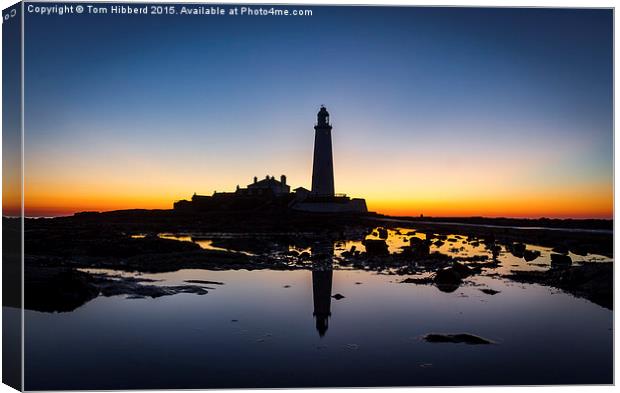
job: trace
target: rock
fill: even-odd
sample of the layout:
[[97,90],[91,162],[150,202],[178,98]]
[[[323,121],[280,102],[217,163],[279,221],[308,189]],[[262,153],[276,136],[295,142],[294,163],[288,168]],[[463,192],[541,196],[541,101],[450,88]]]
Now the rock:
[[388,238],[388,232],[386,228],[380,227],[378,229],[377,227],[378,236],[380,239],[384,239],[384,240]]
[[514,281],[526,283],[534,283],[558,288],[568,292],[576,296],[586,298],[594,303],[611,310],[613,309],[614,294],[613,287],[613,262],[607,262],[605,263],[585,263],[581,265],[573,266],[567,266],[561,269],[551,269],[544,271],[516,271],[506,277]]
[[389,255],[388,247],[386,241],[381,239],[367,239],[363,241],[363,243],[366,249],[366,253],[370,256],[384,256]]
[[487,339],[478,336],[465,333],[453,334],[443,334],[431,333],[424,336],[424,340],[430,343],[463,343],[471,345],[482,345],[493,344],[493,342]]
[[551,264],[553,265],[566,266],[570,266],[572,263],[572,259],[567,255],[551,253]]
[[491,251],[493,259],[497,259],[501,252],[501,246],[497,244],[493,243],[485,243],[486,246],[489,251]]
[[434,277],[434,282],[438,288],[440,290],[444,292],[452,292],[456,290],[460,285],[462,281],[460,274],[453,268],[445,268],[438,270]]
[[340,300],[344,298],[345,298],[345,296],[339,293],[336,294],[331,297],[335,299],[337,300]]
[[541,255],[540,251],[534,250],[528,250],[526,249],[523,254],[523,259],[524,257],[525,261],[530,262],[536,259]]
[[285,256],[286,255],[294,257],[299,257],[299,252],[295,250],[289,250],[285,252]]
[[526,248],[525,244],[521,243],[511,243],[506,246],[506,247],[511,254],[518,258],[523,258]]
[[414,237],[409,238],[410,248],[409,252],[416,258],[422,258],[427,257],[430,253],[430,241],[424,240]]
[[500,293],[500,291],[495,290],[486,288],[484,289],[479,289],[484,293],[490,295],[494,295]]
[[579,244],[575,244],[570,246],[570,251],[575,254],[581,256],[587,256],[589,253],[587,245]]
[[289,288],[292,286],[290,285],[284,285],[283,288]]
[[99,291],[91,275],[69,268],[42,267],[32,268],[28,267],[24,269],[25,293],[25,308],[27,309],[45,312],[67,312],[72,311],[98,296]]
[[459,262],[454,261],[453,265],[453,269],[463,278],[467,277],[473,274],[473,270],[471,269],[467,266]]
[[566,255],[569,251],[568,247],[564,245],[557,245],[551,250],[557,253]]
[[434,280],[433,278],[429,276],[430,277],[420,277],[422,278],[412,277],[404,279],[401,283],[405,283],[424,284],[431,284],[435,281]]
[[188,283],[205,284],[210,285],[208,284],[215,285],[224,285],[224,283],[223,282],[219,282],[203,280],[184,280],[184,282]]

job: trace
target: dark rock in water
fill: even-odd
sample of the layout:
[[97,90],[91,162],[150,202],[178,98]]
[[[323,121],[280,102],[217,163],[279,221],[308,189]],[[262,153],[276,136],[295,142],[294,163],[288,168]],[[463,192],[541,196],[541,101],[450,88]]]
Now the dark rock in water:
[[388,247],[386,241],[381,239],[364,239],[363,243],[366,249],[366,253],[371,256],[382,256],[389,255]]
[[283,288],[289,288],[292,286],[290,285],[284,285]]
[[569,266],[572,264],[572,260],[569,255],[557,254],[551,254],[551,264],[554,265],[560,265],[565,266],[563,265]]
[[430,284],[434,283],[434,281],[433,277],[428,276],[430,277],[419,277],[421,278],[416,277],[412,277],[404,279],[401,283],[405,283],[424,284]]
[[601,306],[609,309],[613,309],[613,263],[588,263],[577,266],[568,266],[562,269],[552,269],[545,271],[514,271],[508,278],[518,282],[531,283],[550,286],[561,289],[576,296],[585,298]]
[[536,259],[541,255],[540,251],[534,250],[528,250],[526,249],[523,254],[523,259],[524,257],[525,261],[530,262]]
[[568,247],[564,245],[556,245],[552,250],[552,251],[557,253],[566,255],[569,251]]
[[299,256],[300,259],[305,260],[309,260],[311,257],[310,253],[306,251],[303,251]]
[[441,334],[433,333],[424,336],[424,340],[430,343],[463,343],[471,345],[480,345],[493,344],[493,342],[487,339],[474,335],[464,333],[456,334]]
[[474,272],[469,267],[459,262],[454,261],[453,265],[453,269],[463,278],[470,276]]
[[422,258],[427,257],[430,253],[430,241],[421,239],[417,237],[412,237],[409,239],[410,247],[408,252],[412,254],[414,258]]
[[587,256],[589,253],[589,248],[587,245],[579,244],[574,244],[570,246],[570,251],[575,254],[581,256]]
[[193,285],[166,286],[150,285],[145,285],[132,278],[126,279],[122,277],[110,277],[103,275],[94,275],[95,284],[98,288],[101,295],[108,297],[110,296],[125,295],[146,297],[157,298],[165,296],[169,296],[182,293],[190,293],[199,295],[203,295],[209,292],[201,286]]
[[495,259],[500,255],[501,251],[501,246],[499,245],[494,244],[490,246],[489,249],[492,253],[493,258]]
[[25,308],[27,309],[45,312],[71,312],[99,295],[99,290],[95,284],[93,278],[88,274],[69,268],[46,267],[32,268],[27,267],[24,271],[25,299]]
[[299,257],[300,253],[298,251],[294,250],[289,250],[287,251],[286,251],[285,255],[291,256],[294,257]]
[[435,274],[434,281],[439,290],[446,292],[452,292],[456,290],[460,285],[462,281],[461,275],[453,268],[445,268],[441,269]]
[[[165,286],[143,284],[154,280],[137,277],[112,276],[101,274],[91,274],[79,271],[72,268],[56,267],[38,267],[28,267],[25,271],[25,280],[26,294],[25,305],[27,309],[46,312],[63,312],[72,311],[98,296],[125,296],[129,299],[139,299],[147,297],[155,298],[183,293],[202,295],[209,293],[203,286],[193,285]],[[214,284],[222,283],[208,282]]]
[[377,227],[378,237],[381,239],[387,239],[388,237],[388,232],[386,228],[380,227],[378,229]]
[[223,282],[219,282],[203,280],[184,280],[184,282],[190,283],[203,284],[220,285],[224,285],[224,283]]
[[409,242],[411,246],[415,246],[415,245],[424,243],[426,241],[422,239],[414,236],[414,237],[409,238]]
[[338,293],[334,295],[331,297],[337,300],[340,300],[344,298],[345,298],[345,296],[341,294]]
[[438,248],[444,245],[445,244],[444,242],[440,240],[436,240],[433,244],[434,246]]
[[479,289],[484,293],[490,295],[494,295],[500,293],[500,291],[495,290],[486,288],[484,289]]
[[513,255],[518,258],[523,258],[526,248],[525,244],[521,243],[511,243],[506,246],[506,247],[509,252]]

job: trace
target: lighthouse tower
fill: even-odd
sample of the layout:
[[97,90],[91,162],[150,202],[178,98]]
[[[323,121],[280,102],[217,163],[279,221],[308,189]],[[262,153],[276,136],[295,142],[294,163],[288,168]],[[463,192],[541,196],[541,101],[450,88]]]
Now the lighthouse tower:
[[314,158],[313,162],[312,185],[311,193],[316,196],[331,197],[335,196],[333,161],[331,132],[332,127],[329,123],[329,113],[325,107],[322,105],[317,115],[317,124],[315,128]]

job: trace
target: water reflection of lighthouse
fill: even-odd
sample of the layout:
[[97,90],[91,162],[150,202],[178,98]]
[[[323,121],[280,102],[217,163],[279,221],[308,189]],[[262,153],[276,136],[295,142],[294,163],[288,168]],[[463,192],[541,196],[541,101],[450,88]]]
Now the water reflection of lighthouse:
[[314,261],[312,268],[312,281],[314,310],[313,314],[316,322],[316,328],[320,336],[323,337],[328,329],[329,323],[329,318],[331,315],[331,298],[333,271],[333,257],[334,247],[332,241],[323,241],[316,244],[312,247],[312,253]]

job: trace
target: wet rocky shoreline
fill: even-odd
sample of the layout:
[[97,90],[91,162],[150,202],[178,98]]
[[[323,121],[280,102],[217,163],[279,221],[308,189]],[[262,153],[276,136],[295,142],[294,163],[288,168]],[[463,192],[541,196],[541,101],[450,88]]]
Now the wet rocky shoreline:
[[[156,297],[185,293],[205,294],[209,291],[204,284],[194,283],[172,287],[159,286],[145,281],[87,273],[84,269],[107,269],[117,271],[152,273],[170,272],[185,269],[228,270],[242,269],[249,270],[260,269],[283,270],[312,269],[318,264],[329,263],[332,269],[356,269],[403,276],[402,282],[423,285],[435,285],[441,291],[452,292],[461,285],[466,285],[468,277],[484,274],[490,275],[503,265],[497,257],[505,254],[518,259],[532,270],[504,271],[501,277],[518,282],[538,284],[557,288],[610,309],[613,305],[613,262],[574,262],[570,257],[595,254],[610,258],[613,254],[613,235],[605,232],[579,232],[555,230],[464,226],[459,229],[441,222],[428,223],[377,222],[377,216],[325,217],[278,217],[267,222],[256,217],[230,225],[221,225],[220,231],[213,231],[212,223],[202,225],[200,220],[191,221],[162,219],[157,212],[142,221],[126,212],[115,215],[78,215],[66,218],[26,220],[25,264],[26,308],[41,311],[70,311],[98,296]],[[542,270],[536,268],[540,252],[538,246],[551,249],[549,266]],[[184,242],[174,238],[162,238],[161,233],[193,234]],[[209,240],[207,249],[198,244],[202,238]],[[259,220],[262,225],[249,226]],[[469,249],[480,250],[468,254]]]

